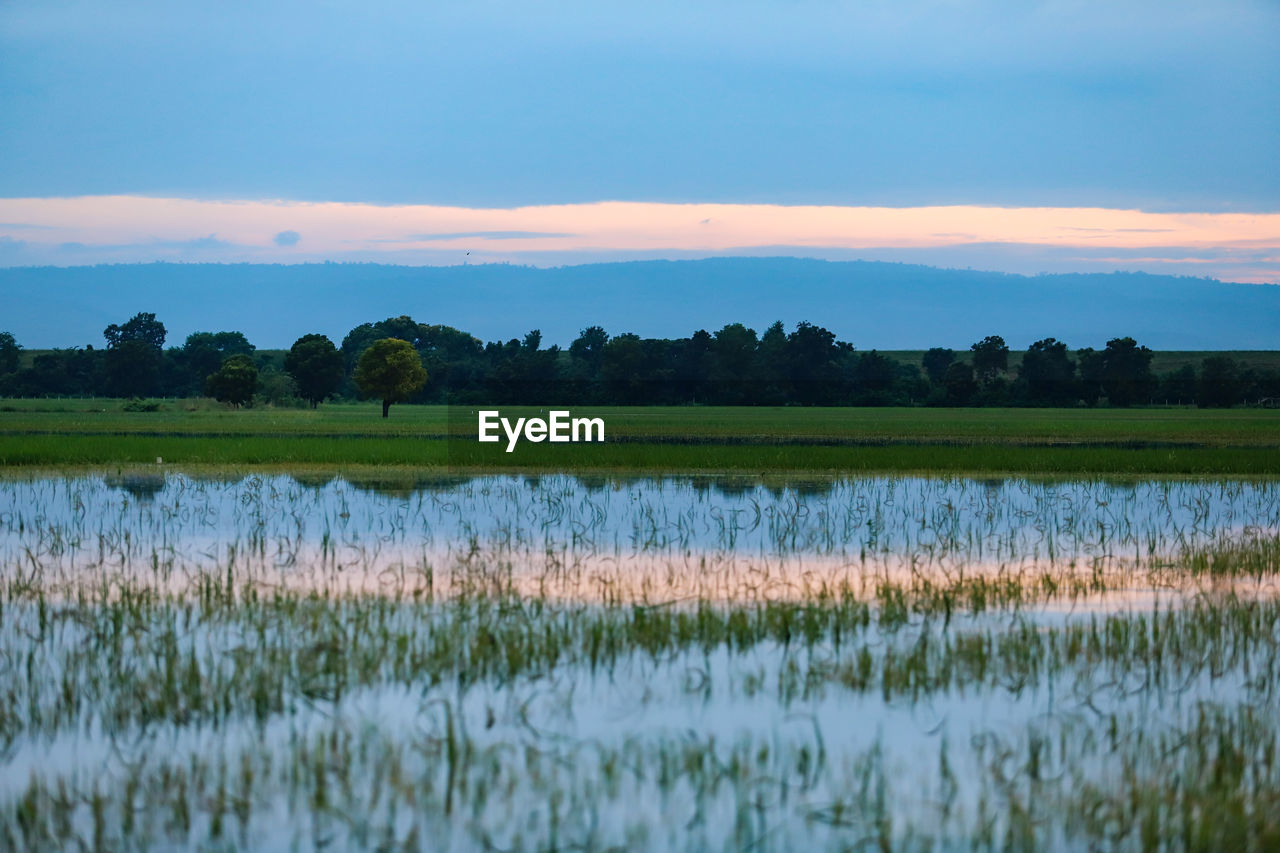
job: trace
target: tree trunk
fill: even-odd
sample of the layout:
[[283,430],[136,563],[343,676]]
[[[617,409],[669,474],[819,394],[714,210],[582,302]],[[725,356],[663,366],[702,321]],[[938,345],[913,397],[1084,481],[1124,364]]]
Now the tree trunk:
[[389,414],[389,408],[392,402],[390,399],[384,399],[382,402],[382,417],[387,418]]

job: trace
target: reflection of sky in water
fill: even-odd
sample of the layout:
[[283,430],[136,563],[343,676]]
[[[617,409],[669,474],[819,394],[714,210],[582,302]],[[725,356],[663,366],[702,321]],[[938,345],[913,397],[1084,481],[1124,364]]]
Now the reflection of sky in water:
[[[814,773],[812,789],[794,788],[796,803],[771,816],[780,822],[779,850],[825,836],[802,815],[858,789],[851,765],[875,753],[890,783],[887,811],[896,820],[931,825],[937,816],[939,754],[945,749],[951,772],[962,781],[954,807],[958,825],[971,832],[979,798],[997,793],[987,780],[992,750],[1010,749],[1025,757],[1029,739],[1047,739],[1057,746],[1044,756],[1046,775],[1070,787],[1073,773],[1095,784],[1120,771],[1134,740],[1118,751],[1105,747],[1107,726],[1153,738],[1193,724],[1206,702],[1267,704],[1249,670],[1269,666],[1262,645],[1248,654],[1249,666],[1216,673],[1205,660],[1164,658],[1153,682],[1151,663],[1123,672],[1091,662],[1028,684],[981,680],[961,688],[882,696],[878,690],[857,693],[830,681],[811,689],[783,689],[790,666],[800,673],[841,659],[828,645],[805,651],[765,643],[742,652],[723,648],[655,656],[639,651],[598,672],[575,661],[529,678],[477,682],[461,692],[448,682],[435,688],[390,683],[354,691],[337,703],[304,703],[260,726],[247,718],[229,719],[219,727],[155,725],[131,737],[105,738],[91,726],[70,725],[54,738],[21,738],[9,756],[10,775],[0,778],[0,798],[16,796],[30,777],[85,779],[153,762],[194,762],[189,756],[230,755],[233,768],[241,751],[289,768],[301,738],[353,734],[372,749],[357,749],[353,777],[363,792],[382,748],[393,749],[423,778],[439,783],[442,762],[421,757],[447,734],[450,714],[480,752],[490,751],[513,768],[513,786],[490,799],[485,824],[510,829],[514,815],[536,808],[552,775],[560,786],[584,785],[583,804],[596,809],[606,829],[642,818],[658,828],[689,817],[679,795],[661,799],[654,774],[637,781],[625,773],[622,796],[597,796],[600,750],[667,751],[677,760],[683,744],[706,739],[723,767],[744,750],[753,757],[766,748],[774,758],[765,773],[798,766],[800,752],[823,752],[829,765]],[[280,848],[306,833],[306,808],[289,815],[283,793],[269,808],[258,810],[258,831]],[[849,645],[845,661],[861,647],[911,649],[918,633],[872,631]],[[462,825],[440,823],[441,849],[472,849]],[[521,749],[543,754],[548,767],[540,777],[522,771]],[[726,783],[708,802],[722,806],[733,801],[734,787]],[[728,833],[731,821],[710,821],[708,829],[717,841]],[[668,849],[662,836],[636,849]],[[986,625],[995,629],[1007,620],[993,616]]]
[[286,475],[222,482],[171,475],[166,478],[58,478],[0,483],[0,547],[10,559],[31,544],[82,552],[124,547],[138,555],[166,549],[215,552],[229,544],[256,543],[267,548],[317,546],[366,550],[443,551],[471,546],[537,551],[552,548],[608,554],[728,551],[741,556],[892,553],[948,554],[974,560],[1146,554],[1253,526],[1271,529],[1280,526],[1280,483],[1233,481],[1046,482],[898,477],[843,479],[785,487],[678,479],[589,482],[566,476],[531,478],[494,476],[383,488],[357,486],[340,479],[306,485]]
[[[849,662],[865,648],[873,655],[908,654],[926,633],[942,642],[969,631],[1016,638],[1023,617],[1042,632],[1094,621],[1095,612],[1066,602],[1012,613],[959,614],[944,629],[920,616],[898,630],[871,625],[842,645],[723,647],[654,656],[637,649],[601,671],[574,661],[510,682],[478,681],[463,691],[451,682],[377,683],[334,702],[304,703],[262,725],[237,717],[213,728],[165,723],[117,738],[103,736],[87,706],[53,734],[15,740],[0,782],[0,799],[15,797],[32,777],[97,779],[149,761],[248,753],[287,768],[298,737],[344,731],[401,754],[424,777],[439,768],[417,750],[442,738],[446,708],[452,708],[478,749],[507,757],[515,746],[546,752],[548,773],[564,772],[559,784],[584,786],[582,798],[609,827],[642,818],[658,828],[689,819],[676,796],[658,799],[650,776],[607,802],[595,795],[598,749],[674,750],[695,735],[714,737],[719,762],[728,763],[739,745],[773,750],[776,767],[796,764],[801,751],[826,750],[830,767],[786,812],[775,839],[782,848],[840,840],[804,817],[856,789],[855,762],[874,752],[893,786],[887,808],[893,820],[932,825],[941,749],[962,785],[956,806],[961,826],[972,826],[991,751],[1006,746],[1024,756],[1030,739],[1042,737],[1060,745],[1052,770],[1070,787],[1072,773],[1094,781],[1114,775],[1126,753],[1094,748],[1113,712],[1125,729],[1153,735],[1191,725],[1203,703],[1268,705],[1272,692],[1268,643],[1243,652],[1248,662],[1219,669],[1194,652],[1126,668],[1090,659],[1027,683],[990,678],[915,694],[851,690],[824,676],[808,690],[805,673]],[[173,475],[166,478],[61,478],[0,482],[0,556],[3,573],[87,566],[146,568],[154,559],[203,566],[284,565],[285,558],[345,561],[356,569],[446,553],[461,561],[473,550],[532,566],[549,551],[571,552],[619,566],[650,559],[688,568],[766,561],[813,564],[888,554],[955,564],[1097,556],[1140,557],[1254,528],[1280,529],[1280,483],[1234,481],[1048,482],[922,478],[859,478],[772,488],[748,481],[531,479],[499,476],[370,488],[336,479],[304,483],[285,475],[216,482]],[[290,813],[284,792],[255,816],[254,832],[277,847],[306,836],[305,811]],[[234,651],[246,641],[237,623],[213,619],[182,636],[202,650],[230,650],[210,665],[235,667]],[[484,821],[506,827],[547,793],[526,773],[507,798],[494,797]],[[41,635],[35,605],[9,604],[0,631],[12,644]],[[438,631],[452,617],[448,608],[404,603],[392,617]],[[709,839],[723,847],[732,807],[734,791],[726,785],[710,802]],[[84,646],[84,628],[66,619],[52,636],[49,649],[74,651]],[[440,849],[466,849],[473,840],[462,828],[436,825]],[[372,759],[360,759],[353,776],[362,786],[374,773]],[[663,849],[669,839],[659,833],[646,848]],[[41,665],[55,673],[55,655]],[[723,562],[688,557],[717,554]]]

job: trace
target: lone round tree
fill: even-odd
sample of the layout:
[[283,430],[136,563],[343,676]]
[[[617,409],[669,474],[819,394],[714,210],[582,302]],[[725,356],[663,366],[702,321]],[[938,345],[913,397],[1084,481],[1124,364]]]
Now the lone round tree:
[[394,338],[384,338],[376,341],[361,355],[354,374],[355,381],[363,396],[382,399],[382,417],[387,418],[391,403],[403,400],[422,388],[427,379],[427,372],[423,367],[417,350],[408,342]]

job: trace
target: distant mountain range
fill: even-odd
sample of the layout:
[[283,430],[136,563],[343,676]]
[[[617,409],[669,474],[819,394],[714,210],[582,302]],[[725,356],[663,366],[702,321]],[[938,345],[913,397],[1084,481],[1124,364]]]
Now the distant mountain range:
[[1108,338],[1127,335],[1156,350],[1280,349],[1280,287],[1138,273],[1022,275],[877,262],[836,262],[791,258],[723,258],[702,260],[625,262],[546,268],[505,265],[417,267],[370,264],[155,264],[0,268],[0,331],[11,331],[27,349],[104,344],[101,330],[140,311],[153,311],[169,330],[169,345],[180,344],[191,331],[241,330],[260,348],[285,348],[305,332],[323,332],[338,342],[356,324],[406,313],[419,322],[450,324],[486,340],[509,340],[539,327],[547,344],[568,345],[586,325],[601,325],[612,335],[629,331],[648,337],[674,337],[739,321],[762,332],[774,320],[819,323],[860,349],[917,349],[935,345],[963,348],[989,334],[1001,334],[1014,349],[1051,335],[1073,347],[1102,346]]

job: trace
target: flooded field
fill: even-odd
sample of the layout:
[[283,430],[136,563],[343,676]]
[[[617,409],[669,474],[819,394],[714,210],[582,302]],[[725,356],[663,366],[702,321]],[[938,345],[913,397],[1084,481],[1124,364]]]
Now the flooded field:
[[666,849],[1269,849],[1279,845],[1280,483],[1269,481],[1054,481],[891,477],[763,483],[756,479],[598,479],[494,476],[381,485],[273,476],[210,480],[170,475],[0,480],[0,849],[96,848]]

